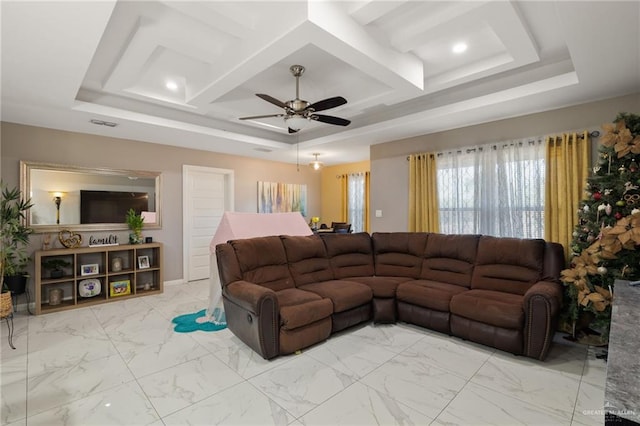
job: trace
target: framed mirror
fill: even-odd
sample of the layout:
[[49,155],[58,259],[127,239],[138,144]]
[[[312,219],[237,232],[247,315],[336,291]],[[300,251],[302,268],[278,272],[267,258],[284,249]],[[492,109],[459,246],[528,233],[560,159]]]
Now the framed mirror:
[[161,176],[160,172],[98,168],[89,168],[66,165],[20,161],[20,186],[23,194],[30,197],[33,204],[25,223],[37,232],[56,232],[62,229],[74,231],[108,231],[128,229],[125,220],[126,212],[131,208],[143,215],[145,229],[161,229]]

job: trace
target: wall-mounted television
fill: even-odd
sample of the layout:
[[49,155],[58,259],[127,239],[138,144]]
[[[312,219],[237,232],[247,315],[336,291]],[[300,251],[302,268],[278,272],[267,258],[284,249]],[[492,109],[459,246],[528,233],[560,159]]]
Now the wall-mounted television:
[[149,193],[133,192],[106,191],[86,190],[81,190],[80,193],[81,224],[106,223],[124,223],[126,215],[129,209],[133,209],[138,214],[149,209]]

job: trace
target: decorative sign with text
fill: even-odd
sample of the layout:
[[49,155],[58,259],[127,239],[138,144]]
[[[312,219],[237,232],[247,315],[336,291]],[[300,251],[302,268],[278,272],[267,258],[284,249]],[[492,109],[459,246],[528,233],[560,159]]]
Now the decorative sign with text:
[[119,245],[117,235],[112,234],[108,236],[99,238],[92,236],[89,237],[89,247],[112,246]]

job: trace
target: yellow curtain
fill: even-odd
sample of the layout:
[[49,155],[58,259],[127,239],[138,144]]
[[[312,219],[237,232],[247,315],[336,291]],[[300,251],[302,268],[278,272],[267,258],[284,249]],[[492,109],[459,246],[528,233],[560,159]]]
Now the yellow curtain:
[[366,171],[365,174],[365,180],[364,184],[365,188],[365,192],[364,197],[365,197],[364,208],[364,230],[369,233],[371,232],[370,229],[370,172]]
[[439,232],[439,213],[437,193],[437,181],[436,158],[434,154],[426,153],[428,154],[414,154],[409,156],[409,232]]
[[341,209],[340,216],[341,214],[340,221],[343,222],[348,222],[348,174],[340,174],[341,196]]
[[590,162],[591,143],[589,137],[590,132],[586,131],[582,134],[565,134],[548,138],[546,146],[546,168],[545,219],[545,240],[560,243],[564,246],[567,260],[572,240],[572,233],[578,221],[577,209],[584,196],[584,190]]

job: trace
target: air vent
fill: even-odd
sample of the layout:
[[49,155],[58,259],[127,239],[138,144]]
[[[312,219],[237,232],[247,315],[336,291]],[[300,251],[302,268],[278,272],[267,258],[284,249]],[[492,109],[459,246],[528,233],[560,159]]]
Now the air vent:
[[101,125],[109,127],[115,127],[119,124],[112,122],[110,122],[96,119],[92,119],[89,121],[93,124],[97,125]]

